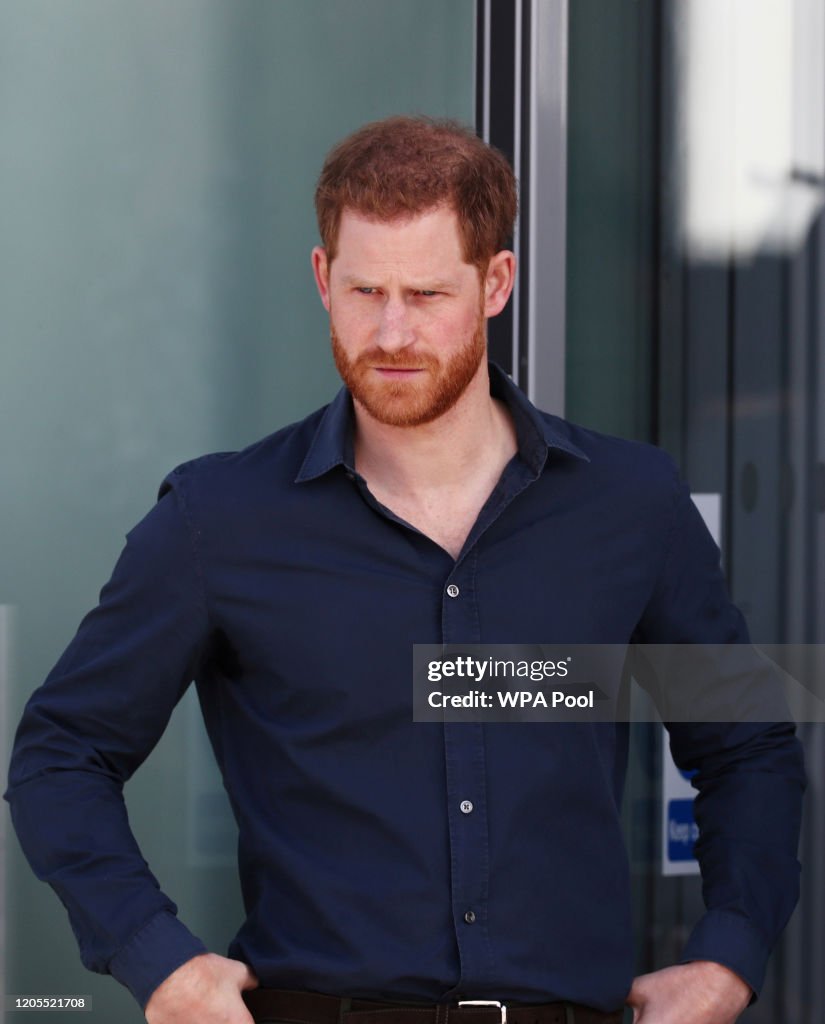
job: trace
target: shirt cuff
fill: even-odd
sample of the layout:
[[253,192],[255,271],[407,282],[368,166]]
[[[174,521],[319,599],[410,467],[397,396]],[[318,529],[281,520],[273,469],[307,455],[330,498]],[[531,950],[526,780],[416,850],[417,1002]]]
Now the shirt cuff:
[[682,963],[699,960],[713,961],[727,967],[741,977],[751,988],[757,998],[763,984],[770,950],[761,934],[748,919],[738,914],[723,910],[710,910],[702,917],[691,933],[681,959]]
[[203,943],[197,938],[170,912],[162,911],[149,920],[112,959],[109,964],[109,973],[117,980],[128,988],[143,1009],[154,991],[173,971],[195,956],[208,952]]

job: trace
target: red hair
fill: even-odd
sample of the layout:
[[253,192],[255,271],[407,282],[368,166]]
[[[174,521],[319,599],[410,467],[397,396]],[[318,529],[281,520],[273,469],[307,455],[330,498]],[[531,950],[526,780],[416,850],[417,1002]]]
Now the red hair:
[[341,215],[346,208],[382,222],[416,215],[444,205],[457,213],[465,260],[483,269],[494,254],[509,245],[517,210],[517,184],[507,158],[458,122],[421,117],[397,116],[365,125],[336,145],[326,157],[315,192],[315,206],[321,238],[330,262],[335,257]]

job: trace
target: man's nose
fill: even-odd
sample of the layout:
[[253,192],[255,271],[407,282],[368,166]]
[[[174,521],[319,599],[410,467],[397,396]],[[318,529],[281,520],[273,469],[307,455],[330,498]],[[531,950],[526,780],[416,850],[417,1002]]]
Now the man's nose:
[[410,321],[409,312],[403,300],[388,298],[382,307],[377,340],[380,347],[386,351],[397,351],[414,342],[414,331]]

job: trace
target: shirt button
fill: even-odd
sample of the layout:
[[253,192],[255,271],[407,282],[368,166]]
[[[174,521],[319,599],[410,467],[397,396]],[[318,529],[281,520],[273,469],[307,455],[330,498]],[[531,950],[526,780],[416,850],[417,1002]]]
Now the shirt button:
[[464,915],[464,919],[466,923],[470,924],[474,923],[476,919],[476,914],[471,910],[467,910]]
[[472,802],[468,800],[461,801],[460,807],[461,811],[465,814],[470,814],[473,810],[473,806]]
[[455,598],[459,595],[460,591],[458,586],[454,584],[450,584],[447,588],[447,593],[451,598]]

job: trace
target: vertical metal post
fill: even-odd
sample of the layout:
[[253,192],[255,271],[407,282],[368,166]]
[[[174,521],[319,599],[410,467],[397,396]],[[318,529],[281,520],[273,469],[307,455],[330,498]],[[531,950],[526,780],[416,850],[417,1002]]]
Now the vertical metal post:
[[568,0],[531,0],[529,130],[529,217],[527,310],[525,335],[529,368],[528,397],[541,408],[563,416],[565,405],[565,348],[567,153],[567,94]]
[[477,127],[484,141],[490,142],[490,123],[491,31],[491,6],[492,0],[482,0],[476,11],[476,37],[481,39],[481,47],[477,49],[477,72],[476,76],[478,97],[477,96],[478,123]]
[[[523,147],[531,141],[523,138],[522,126],[523,112],[523,94],[522,85],[525,59],[524,48],[524,19],[523,0],[515,0],[515,29],[513,95],[513,167],[516,177],[522,186],[521,209],[514,228],[513,247],[518,259],[522,258],[523,235],[529,237],[529,207],[524,198],[525,170],[522,159]],[[521,297],[525,286],[523,280],[517,283],[511,295],[512,313],[512,354],[513,378],[523,389],[529,377],[529,367],[522,364],[522,340],[523,334],[521,304]]]
[[508,309],[488,325],[491,354],[538,405],[557,413],[564,413],[565,351],[568,0],[479,0],[476,10],[477,53],[477,128],[484,139],[508,154],[520,183],[520,213],[512,242],[519,261],[519,277]]

